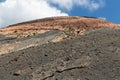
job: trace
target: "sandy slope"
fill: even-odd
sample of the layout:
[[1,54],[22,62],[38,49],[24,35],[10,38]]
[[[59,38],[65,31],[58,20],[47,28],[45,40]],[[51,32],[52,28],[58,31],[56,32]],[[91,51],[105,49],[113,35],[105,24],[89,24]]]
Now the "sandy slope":
[[3,55],[0,56],[0,80],[120,80],[120,30],[114,29],[101,28],[93,31],[86,32],[86,34],[78,37],[60,42],[54,43],[50,43],[38,46],[32,47],[15,52]]

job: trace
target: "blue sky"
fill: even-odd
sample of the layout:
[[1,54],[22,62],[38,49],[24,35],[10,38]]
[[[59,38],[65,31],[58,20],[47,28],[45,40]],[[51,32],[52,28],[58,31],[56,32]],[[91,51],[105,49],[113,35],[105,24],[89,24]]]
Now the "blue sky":
[[85,9],[81,9],[80,7],[73,7],[75,8],[70,11],[72,12],[69,12],[70,15],[75,16],[75,15],[82,16],[80,15],[87,16],[91,16],[100,17],[104,17],[109,21],[120,24],[120,0],[106,0],[105,2],[105,6],[95,11],[91,12]]
[[119,10],[120,4],[119,6],[120,0],[87,0],[5,0],[0,0],[0,27],[4,27],[9,25],[14,24],[21,22],[27,21],[35,19],[38,19],[46,17],[57,16],[89,16],[103,18],[109,21],[120,24],[120,15],[119,17],[120,11],[119,12],[120,8]]
[[0,0],[0,2],[6,1],[4,0]]

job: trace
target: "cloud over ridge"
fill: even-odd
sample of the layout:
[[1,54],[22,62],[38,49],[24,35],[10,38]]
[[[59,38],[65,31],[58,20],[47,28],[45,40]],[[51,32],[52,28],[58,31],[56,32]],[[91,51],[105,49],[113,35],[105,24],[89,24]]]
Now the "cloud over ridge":
[[63,12],[61,12],[61,10],[56,9],[58,8],[52,7],[45,1],[43,0],[7,0],[4,2],[0,3],[0,27],[5,26],[12,24],[15,24],[16,23],[25,21],[35,19],[54,16],[58,16],[69,15]]
[[7,0],[3,2],[0,2],[0,27],[3,27],[13,24],[26,21],[36,19],[47,17],[56,16],[67,16],[70,14],[66,13],[55,6],[51,5],[52,4],[50,3],[55,4],[62,8],[69,10],[71,10],[73,7],[75,5],[85,8],[89,10],[96,10],[101,7],[102,3],[100,0],[96,0],[99,2],[95,2],[94,0]]

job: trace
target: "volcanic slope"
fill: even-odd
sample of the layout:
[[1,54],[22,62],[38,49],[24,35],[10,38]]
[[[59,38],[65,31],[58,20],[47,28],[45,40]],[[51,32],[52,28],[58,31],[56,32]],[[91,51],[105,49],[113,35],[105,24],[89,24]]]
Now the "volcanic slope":
[[14,52],[0,56],[0,80],[119,80],[120,78],[120,30],[104,28],[102,28],[85,34],[81,36],[77,36],[76,38],[71,39],[62,41],[62,42],[43,44],[45,45],[31,47],[26,49],[15,52]]
[[9,26],[5,28],[0,29],[0,80],[120,80],[120,26],[117,24],[112,23],[107,21],[92,17],[85,17],[87,16],[81,17],[76,16],[74,17],[69,17],[65,16],[63,17],[56,17],[48,18],[37,20],[21,23]]
[[5,54],[7,53],[16,51],[28,48],[28,47],[40,45],[45,44],[51,42],[55,42],[64,41],[62,40],[73,38],[79,35],[82,35],[87,32],[87,33],[95,30],[96,29],[105,27],[108,28],[114,28],[118,29],[120,28],[118,24],[116,24],[103,20],[97,18],[84,16],[85,17],[74,16],[72,17],[64,16],[62,17],[55,17],[47,18],[36,20],[25,22],[13,25],[0,29],[0,54]]
[[0,42],[0,55],[1,55],[11,52],[17,51],[31,47],[31,46],[35,46],[45,44],[49,42],[57,42],[61,40],[63,40],[61,39],[65,37],[65,35],[63,31],[53,30],[52,30],[47,32],[46,32],[42,34],[39,34],[32,36],[20,38],[9,38],[11,37],[7,38],[9,37],[5,38],[7,37],[2,37],[2,40]]

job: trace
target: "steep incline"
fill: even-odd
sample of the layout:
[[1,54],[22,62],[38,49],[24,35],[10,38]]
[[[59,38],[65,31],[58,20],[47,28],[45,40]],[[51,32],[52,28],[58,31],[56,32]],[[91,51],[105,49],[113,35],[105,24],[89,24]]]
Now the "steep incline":
[[92,17],[69,17],[65,16],[63,17],[55,17],[42,19],[26,22],[21,23],[9,26],[5,28],[0,29],[0,80],[120,80],[120,25],[112,23],[107,21]]
[[120,30],[102,28],[97,30],[78,37],[73,39],[55,43],[50,43],[35,47],[33,47],[15,52],[10,53],[2,56],[0,56],[0,79],[3,80],[120,80]]

